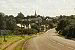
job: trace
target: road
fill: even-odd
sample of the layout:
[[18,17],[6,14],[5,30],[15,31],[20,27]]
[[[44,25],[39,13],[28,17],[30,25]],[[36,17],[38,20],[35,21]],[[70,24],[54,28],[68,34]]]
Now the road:
[[38,36],[27,41],[23,46],[23,50],[75,50],[75,41],[66,39],[62,37],[57,36],[57,34],[55,34],[55,29],[51,29],[46,32],[46,33],[39,35]]

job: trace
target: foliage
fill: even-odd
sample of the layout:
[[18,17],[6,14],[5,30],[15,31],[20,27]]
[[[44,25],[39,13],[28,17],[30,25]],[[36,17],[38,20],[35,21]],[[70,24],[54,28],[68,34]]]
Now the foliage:
[[19,18],[23,19],[24,17],[24,15],[20,12],[19,14],[18,12],[17,18]]
[[5,18],[6,20],[5,19],[6,23],[6,29],[9,30],[15,30],[16,26],[16,21],[13,15],[9,15],[7,19],[7,17]]
[[56,30],[60,35],[64,35],[65,37],[70,38],[75,37],[75,16],[61,16],[63,17],[60,16],[56,29]]
[[4,13],[0,13],[0,29],[3,29],[3,21]]
[[[19,14],[15,17],[12,15],[5,15],[4,13],[0,13],[0,30],[11,30],[9,31],[13,32],[8,34],[13,34],[11,33],[18,35],[27,34],[34,34],[41,31],[42,30],[43,32],[44,28],[47,28],[49,29],[54,27],[54,22],[55,24],[56,20],[48,16],[46,17],[38,15],[37,16],[35,12],[35,15],[33,15],[29,16],[29,15],[25,17],[23,13],[19,12],[21,13],[17,13]],[[23,26],[25,26],[25,24],[28,28],[29,24],[31,25],[31,29],[29,29],[22,27]],[[17,26],[17,24],[21,24],[21,27],[19,26]],[[43,25],[43,29],[42,27]],[[48,20],[47,21],[47,19],[48,19]],[[48,29],[46,29],[46,30],[47,30]],[[14,33],[14,32],[15,32],[16,33]]]
[[25,29],[24,31],[23,29],[23,34],[28,34],[28,35],[32,34],[36,34],[38,31],[35,29]]
[[39,25],[35,24],[36,25],[32,25],[31,28],[37,30],[39,33],[40,29],[39,31]]
[[15,18],[16,18],[16,22],[18,23],[22,23],[22,19],[24,19],[24,16],[21,12],[19,13],[18,14]]

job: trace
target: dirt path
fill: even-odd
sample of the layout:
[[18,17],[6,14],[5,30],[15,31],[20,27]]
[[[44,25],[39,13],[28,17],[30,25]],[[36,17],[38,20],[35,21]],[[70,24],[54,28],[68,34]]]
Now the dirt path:
[[23,50],[75,50],[75,41],[70,40],[66,39],[63,38],[58,36],[55,34],[55,30],[54,29],[50,29],[52,30],[49,30],[45,33],[34,38],[33,38],[26,43],[25,44],[23,47]]
[[14,50],[16,46],[24,40],[25,39],[21,40],[17,42],[16,42],[5,49],[6,50]]

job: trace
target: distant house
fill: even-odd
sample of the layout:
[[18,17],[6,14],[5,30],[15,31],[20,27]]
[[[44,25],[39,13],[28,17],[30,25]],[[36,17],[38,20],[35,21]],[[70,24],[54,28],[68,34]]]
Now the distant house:
[[[20,20],[19,18],[19,20],[23,22],[23,25],[19,24],[16,26],[21,27],[21,26],[25,29],[31,29],[31,26],[34,25],[38,24],[39,29],[41,30],[41,28],[42,28],[40,24],[41,24],[43,19],[42,20],[42,16],[36,14],[36,12],[35,10],[35,14],[30,16],[29,15],[26,17],[24,17],[24,18]],[[44,29],[45,29],[45,28],[44,27]]]
[[17,24],[17,25],[19,28],[23,27],[21,28],[27,29],[31,29],[31,25],[29,23],[28,27],[27,25],[23,25],[21,26],[21,24]]

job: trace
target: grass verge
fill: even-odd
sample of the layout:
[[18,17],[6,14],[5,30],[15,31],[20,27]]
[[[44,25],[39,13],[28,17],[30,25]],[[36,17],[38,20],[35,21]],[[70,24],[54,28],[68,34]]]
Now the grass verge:
[[3,40],[3,36],[0,36],[0,50],[4,50],[5,49],[12,44],[24,38],[20,37],[22,36],[6,36],[6,38],[7,42],[4,42]]

